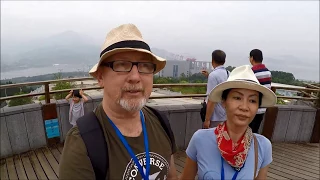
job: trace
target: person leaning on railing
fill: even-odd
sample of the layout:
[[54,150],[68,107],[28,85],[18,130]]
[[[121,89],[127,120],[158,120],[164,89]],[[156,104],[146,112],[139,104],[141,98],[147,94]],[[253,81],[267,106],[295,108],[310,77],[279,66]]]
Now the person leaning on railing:
[[201,129],[195,132],[191,139],[186,151],[187,157],[185,166],[180,180],[189,179],[194,179],[198,173],[198,179],[219,179],[223,180],[228,179],[266,179],[268,168],[272,160],[272,146],[270,141],[265,137],[261,135],[253,133],[249,125],[255,116],[259,107],[270,107],[276,105],[276,95],[268,88],[260,84],[249,65],[236,67],[231,73],[227,81],[220,84],[213,89],[209,95],[209,99],[214,102],[221,102],[226,110],[227,120],[219,124],[216,128],[206,129]]

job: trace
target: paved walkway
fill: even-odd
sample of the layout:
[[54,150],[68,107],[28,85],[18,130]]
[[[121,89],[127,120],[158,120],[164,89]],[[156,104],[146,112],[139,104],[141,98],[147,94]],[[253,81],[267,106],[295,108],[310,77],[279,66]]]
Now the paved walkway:
[[[274,160],[271,165],[268,174],[268,179],[320,179],[319,172],[319,147],[320,149],[319,143],[315,144],[299,144],[277,143],[273,143],[273,158]],[[58,179],[58,165],[63,147],[62,145],[58,145],[51,148],[45,147],[3,159],[1,159],[1,179]],[[180,176],[185,163],[186,155],[184,151],[179,151],[175,156],[176,167],[179,175]]]

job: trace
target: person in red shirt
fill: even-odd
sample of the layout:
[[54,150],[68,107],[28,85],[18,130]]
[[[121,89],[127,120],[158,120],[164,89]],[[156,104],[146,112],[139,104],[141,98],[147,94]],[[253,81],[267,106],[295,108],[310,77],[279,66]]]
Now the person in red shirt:
[[[260,84],[266,87],[271,89],[271,83],[272,77],[271,73],[265,65],[265,64],[262,63],[263,59],[263,55],[261,50],[257,49],[253,49],[250,53],[250,62],[253,67],[252,68],[252,69],[258,80]],[[259,129],[265,113],[266,112],[266,108],[259,108],[257,113],[254,119],[253,120],[249,125],[254,133],[258,133]]]

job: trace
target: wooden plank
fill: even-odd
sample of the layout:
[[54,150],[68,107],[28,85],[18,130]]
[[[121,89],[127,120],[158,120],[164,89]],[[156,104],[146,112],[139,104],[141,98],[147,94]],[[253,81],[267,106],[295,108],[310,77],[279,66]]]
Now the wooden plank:
[[55,145],[53,147],[49,148],[51,152],[55,158],[59,165],[60,161],[61,154]]
[[286,133],[285,136],[285,142],[295,142],[297,141],[298,133],[302,119],[303,111],[299,111],[295,110],[293,111],[291,111]]
[[12,150],[9,137],[7,125],[5,116],[2,116],[0,119],[0,145],[1,143],[0,153],[1,157],[6,157],[11,155],[12,154]]
[[278,179],[285,180],[289,178],[287,178],[273,173],[272,174],[269,170],[267,174],[267,179],[273,179],[280,180]]
[[[262,135],[263,135],[270,140],[271,140],[274,132],[277,118],[278,112],[278,107],[274,106],[275,107],[271,107],[267,108],[264,118],[265,119],[267,119],[267,123],[263,123]],[[263,121],[265,122],[265,120]]]
[[31,111],[27,111],[24,113],[24,117],[25,119],[28,138],[30,144],[30,148],[33,149],[39,148],[45,146],[46,146],[47,142],[46,143],[46,138],[44,124],[42,118],[41,104],[36,107],[37,109],[39,106],[39,109]]
[[299,169],[303,170],[307,173],[314,173],[319,175],[318,168],[313,166],[315,168],[313,169],[300,164],[297,164],[293,161],[288,160],[285,158],[284,158],[277,156],[277,157],[273,159],[273,163],[279,163],[284,165],[282,166],[289,166]]
[[315,143],[319,143],[320,139],[320,107],[319,109],[318,107],[316,112],[314,124],[311,137],[310,140],[310,142]]
[[315,149],[311,150],[299,148],[296,146],[277,146],[277,148],[284,148],[291,151],[295,153],[302,154],[303,154],[309,158],[314,159],[318,161],[319,161],[319,151],[318,151]]
[[[285,139],[285,137],[287,129],[290,116],[291,111],[286,109],[279,109],[277,114],[275,123],[274,127],[271,141],[274,142],[283,142]],[[268,123],[264,124],[267,125],[268,125]]]
[[36,174],[37,178],[42,180],[43,179],[48,179],[40,164],[36,155],[34,151],[31,151],[28,153],[30,162]]
[[6,159],[7,166],[9,177],[9,179],[18,179],[17,173],[15,168],[14,163],[13,157],[10,157]]
[[301,176],[303,176],[308,179],[315,178],[319,178],[319,175],[313,173],[307,172],[306,171],[299,168],[294,167],[291,165],[284,165],[283,163],[275,162],[276,161],[272,162],[272,165],[276,166],[281,167],[288,170],[292,172],[295,172],[301,174]]
[[12,148],[12,152],[13,154],[17,154],[31,150],[30,149],[27,131],[25,123],[24,114],[22,111],[22,107],[20,107],[21,109],[21,113],[9,115],[10,116],[5,116],[10,143]]
[[280,171],[281,168],[280,168],[276,166],[270,166],[269,170],[267,171],[270,172],[279,176],[294,180],[300,179],[302,178],[299,178],[293,175],[292,176],[290,172],[288,175],[288,173]]
[[20,159],[20,156],[19,155],[15,155],[14,158],[14,162],[17,173],[19,179],[27,179],[27,176],[25,172],[24,167]]
[[29,153],[25,153],[20,156],[22,162],[27,175],[28,179],[33,180],[33,179],[37,179],[37,177],[33,168],[29,159],[28,154]]
[[304,160],[297,159],[293,157],[288,157],[287,155],[283,154],[274,153],[274,159],[280,160],[282,161],[286,161],[290,163],[298,165],[304,167],[311,169],[309,170],[314,170],[318,171],[319,170],[319,166],[318,165],[314,165],[309,163],[305,163],[307,162]]
[[294,143],[275,143],[277,144],[272,144],[272,146],[290,147],[292,147],[304,150],[305,152],[305,150],[315,152],[313,151],[318,151],[319,153],[320,149],[319,151],[319,146],[316,146],[320,144],[310,144]]
[[[284,173],[289,174],[296,177],[295,179],[306,179],[308,180],[312,178],[312,177],[302,174],[300,173],[302,172],[297,172],[294,170],[290,169],[290,167],[286,166],[280,166],[276,164],[274,164],[273,163],[272,168],[275,168]],[[291,178],[290,176],[289,178]]]
[[0,171],[1,175],[0,179],[1,177],[1,180],[5,179],[9,179],[7,168],[6,161],[5,159],[1,159],[1,173]]
[[317,85],[305,83],[302,84],[305,84],[308,88],[312,88],[316,89],[320,88],[320,87],[317,86],[318,84]]
[[276,151],[287,154],[293,156],[297,156],[299,158],[305,159],[309,159],[314,162],[319,162],[319,159],[316,154],[317,154],[317,151],[313,151],[315,152],[308,154],[310,153],[302,153],[297,150],[297,147],[296,150],[292,150],[292,148],[291,147],[287,147],[275,146],[272,148]]
[[45,148],[41,148],[41,149],[47,160],[57,176],[59,175],[59,166],[57,161],[51,153],[51,152],[47,147]]
[[316,164],[319,164],[319,158],[311,156],[310,156],[296,152],[284,147],[283,147],[276,146],[272,148],[277,151],[285,154],[289,156],[294,156],[296,158],[304,160],[309,159],[307,160]]
[[316,148],[307,148],[302,146],[294,145],[276,145],[278,146],[274,146],[272,147],[277,147],[290,149],[295,151],[295,152],[311,155],[318,158],[319,157],[318,152],[319,154],[319,149],[315,147]]
[[40,149],[36,149],[38,150],[35,150],[35,153],[46,175],[49,179],[57,179],[57,177],[55,173],[51,167],[47,160]]
[[316,96],[306,92],[302,90],[299,90],[299,92],[300,92],[307,96],[307,97],[318,98]]
[[63,144],[56,144],[57,147],[60,153],[62,154],[63,150]]

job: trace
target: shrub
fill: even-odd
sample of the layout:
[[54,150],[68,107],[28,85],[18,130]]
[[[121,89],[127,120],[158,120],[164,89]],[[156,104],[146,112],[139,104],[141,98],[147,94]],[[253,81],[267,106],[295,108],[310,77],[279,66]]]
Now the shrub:
[[[27,104],[31,104],[33,103],[32,98],[33,97],[22,97],[24,98],[19,98],[10,100],[8,105],[9,107],[23,105]],[[15,94],[16,95],[22,95],[27,93],[20,92]]]

